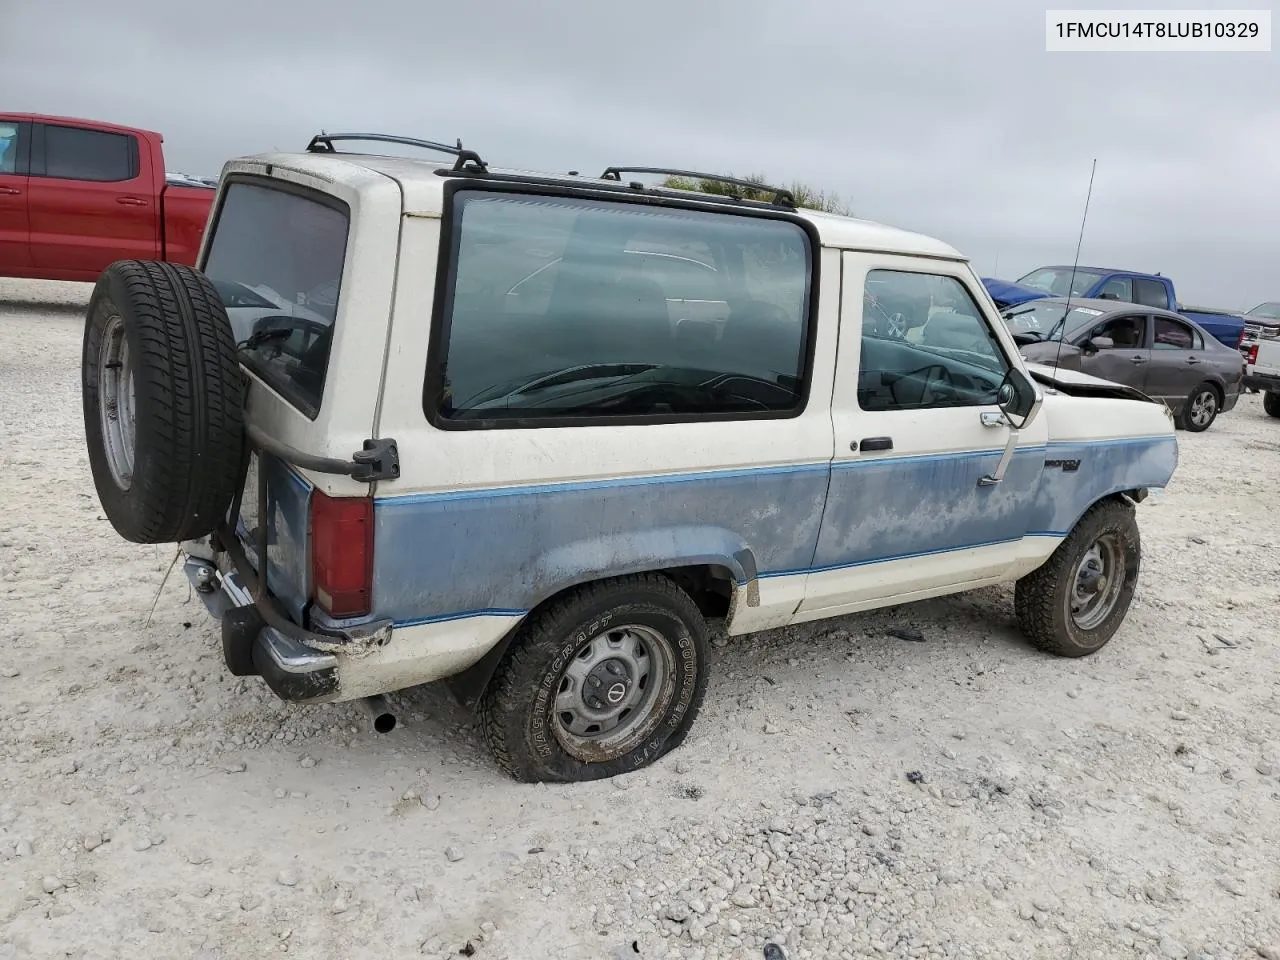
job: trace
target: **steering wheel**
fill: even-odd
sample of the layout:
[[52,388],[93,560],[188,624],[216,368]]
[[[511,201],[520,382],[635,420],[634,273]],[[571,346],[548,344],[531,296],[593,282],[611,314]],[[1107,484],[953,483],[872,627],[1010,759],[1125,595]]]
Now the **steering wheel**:
[[895,402],[903,403],[897,396],[896,386],[903,380],[921,375],[924,377],[924,384],[921,389],[918,405],[923,406],[931,405],[937,401],[953,399],[956,394],[954,382],[948,369],[943,364],[931,364],[905,373],[895,380],[891,388]]

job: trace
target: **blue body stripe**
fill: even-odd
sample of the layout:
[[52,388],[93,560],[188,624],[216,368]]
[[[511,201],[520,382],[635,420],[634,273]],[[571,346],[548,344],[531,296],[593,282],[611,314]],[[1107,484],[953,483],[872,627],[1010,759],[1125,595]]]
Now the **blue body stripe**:
[[[1017,542],[1025,537],[1064,537],[1093,502],[1120,490],[1167,484],[1177,460],[1177,442],[1171,435],[1104,440],[1060,441],[1017,448],[1000,485],[979,486],[976,479],[993,469],[1004,449],[848,460],[377,497],[375,501],[375,613],[405,627],[485,616],[518,617],[564,587],[602,577],[680,565],[717,564],[738,583],[855,568]],[[266,457],[273,498],[271,586],[296,612],[306,600],[306,499],[312,486],[297,473]],[[1045,467],[1046,457],[1082,460],[1075,472]]]

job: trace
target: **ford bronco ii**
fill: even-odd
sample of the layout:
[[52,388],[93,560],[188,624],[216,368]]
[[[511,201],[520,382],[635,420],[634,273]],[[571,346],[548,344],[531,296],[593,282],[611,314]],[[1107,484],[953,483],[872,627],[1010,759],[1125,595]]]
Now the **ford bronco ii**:
[[[594,779],[640,768],[674,749],[686,736],[707,686],[708,620],[733,636],[1011,581],[1019,626],[1037,648],[1062,656],[1084,656],[1106,644],[1126,617],[1142,554],[1135,505],[1171,480],[1179,453],[1168,409],[1135,390],[1075,372],[1027,365],[968,260],[943,242],[873,223],[797,209],[787,190],[768,188],[762,200],[669,189],[643,181],[662,170],[611,168],[598,178],[495,170],[469,149],[378,135],[318,135],[303,152],[244,157],[225,164],[197,268],[152,261],[122,261],[103,271],[88,309],[83,347],[83,402],[91,469],[104,510],[121,536],[140,543],[182,543],[187,574],[221,625],[224,660],[233,674],[259,676],[286,701],[380,700],[382,694],[446,678],[462,701],[478,708],[485,738],[502,769],[526,781]],[[426,160],[344,149],[351,142],[390,141],[426,152]]]

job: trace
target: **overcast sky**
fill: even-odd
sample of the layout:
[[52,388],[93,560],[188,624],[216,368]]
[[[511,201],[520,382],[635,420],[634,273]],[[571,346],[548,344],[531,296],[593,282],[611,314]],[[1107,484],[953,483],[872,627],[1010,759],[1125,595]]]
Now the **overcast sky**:
[[458,136],[495,165],[592,172],[614,163],[765,173],[778,181],[803,180],[840,194],[860,216],[932,234],[961,248],[982,273],[1012,279],[1040,264],[1072,261],[1092,158],[1099,162],[1081,262],[1161,272],[1173,278],[1183,302],[1240,309],[1280,295],[1280,54],[1049,54],[1044,51],[1044,6],[1018,0],[843,3],[832,0],[651,0],[647,3],[399,0],[289,2],[285,0],[0,0],[0,108],[89,117],[156,129],[164,135],[170,170],[215,175],[227,157],[274,148],[300,149],[317,129],[395,132],[451,142]]

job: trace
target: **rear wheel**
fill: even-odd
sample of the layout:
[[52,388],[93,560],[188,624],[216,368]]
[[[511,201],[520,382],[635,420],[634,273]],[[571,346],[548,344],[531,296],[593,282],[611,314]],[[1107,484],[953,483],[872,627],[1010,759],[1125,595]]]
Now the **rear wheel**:
[[201,273],[189,267],[154,261],[120,261],[109,266],[99,277],[88,308],[82,351],[82,398],[88,456],[95,486],[106,516],[121,537],[140,543],[177,542],[209,534],[227,510],[239,480],[243,446],[243,385],[230,323],[216,291]]
[[1141,558],[1140,534],[1131,504],[1110,499],[1095,505],[1086,513],[1045,564],[1017,582],[1015,590],[1015,611],[1021,630],[1038,649],[1061,656],[1080,657],[1095,652],[1109,641],[1125,618],[1136,588]]
[[1270,391],[1264,392],[1263,401],[1264,411],[1272,417],[1280,418],[1280,393]]
[[680,744],[698,712],[706,687],[706,625],[689,595],[664,576],[653,574],[615,579],[582,587],[551,603],[521,629],[484,695],[480,718],[487,743],[500,766],[517,780],[570,782],[601,779],[645,767]]
[[1207,382],[1195,387],[1184,404],[1181,419],[1183,428],[1191,432],[1203,432],[1214,422],[1220,407],[1219,395],[1215,387]]

